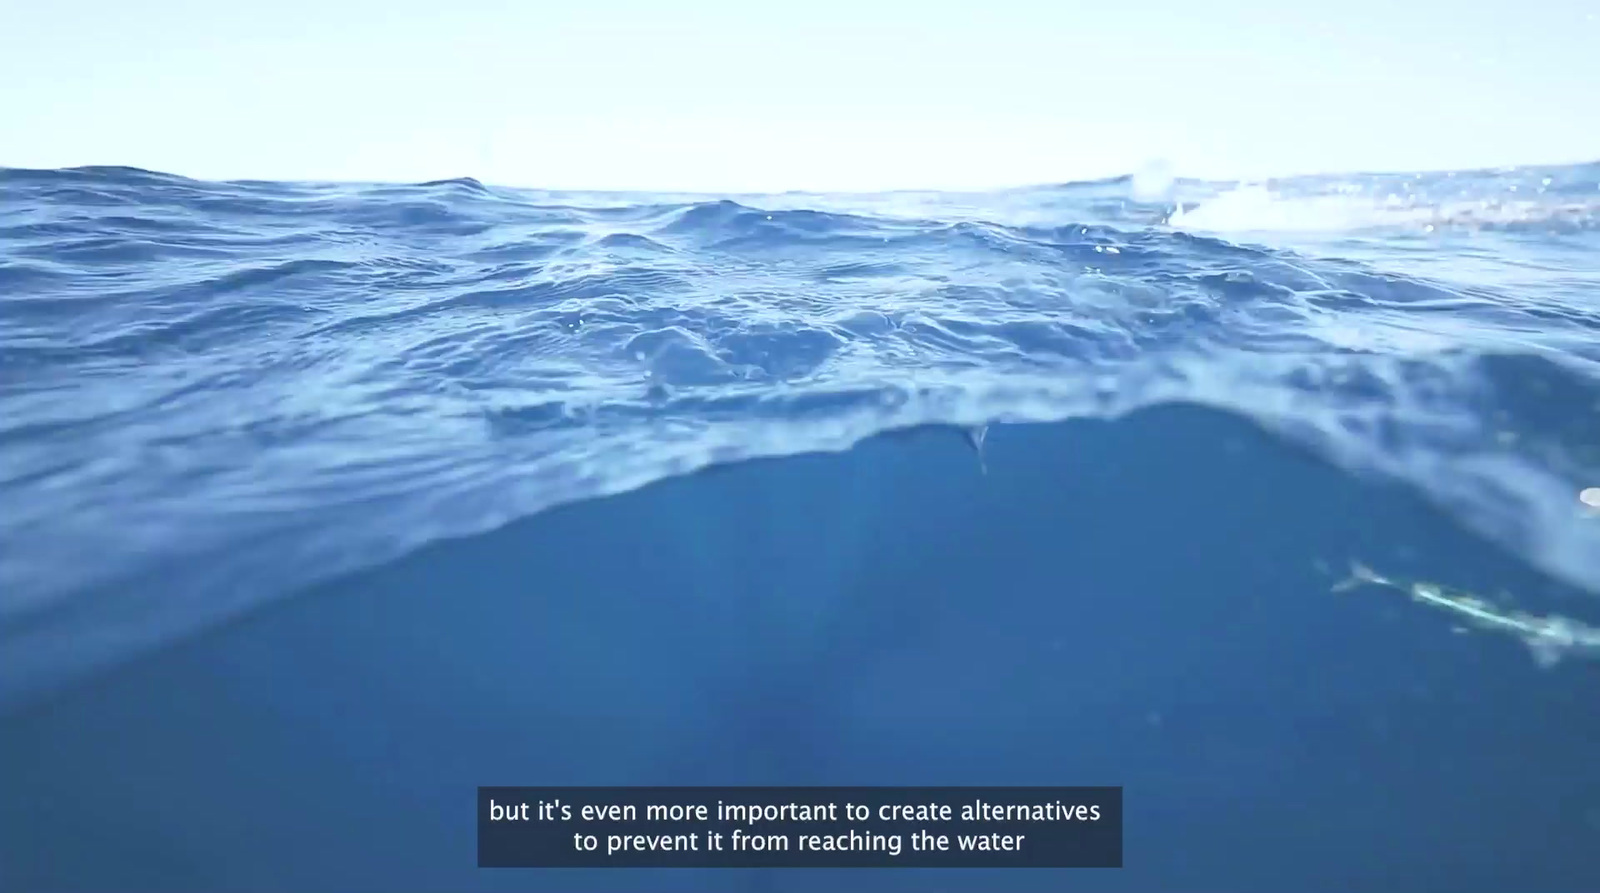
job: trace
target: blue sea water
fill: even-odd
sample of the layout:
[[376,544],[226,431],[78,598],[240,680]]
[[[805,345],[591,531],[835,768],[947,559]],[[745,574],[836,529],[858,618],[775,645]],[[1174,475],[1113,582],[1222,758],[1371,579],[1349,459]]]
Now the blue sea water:
[[[203,181],[122,168],[0,171],[0,784],[0,888],[22,890],[531,889],[574,890],[1319,890],[1588,891],[1600,885],[1599,711],[1600,517],[1578,494],[1600,484],[1600,163],[1565,167],[1213,184],[1143,175],[979,194],[693,196],[539,192],[456,180],[407,186]],[[492,872],[474,868],[477,784],[1125,784],[1127,868],[1077,872]]]

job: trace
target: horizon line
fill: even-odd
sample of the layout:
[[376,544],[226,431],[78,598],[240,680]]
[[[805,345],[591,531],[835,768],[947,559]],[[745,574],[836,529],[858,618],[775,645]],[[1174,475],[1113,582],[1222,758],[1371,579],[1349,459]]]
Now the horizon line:
[[[0,174],[27,174],[99,173],[120,171],[203,184],[232,185],[270,184],[333,187],[395,188],[436,186],[467,182],[488,189],[560,194],[723,196],[835,195],[864,196],[921,194],[978,195],[1070,186],[1112,185],[1142,177],[1149,168],[1100,177],[1029,182],[979,188],[897,187],[881,189],[830,189],[802,188],[751,190],[615,187],[544,187],[485,181],[471,175],[414,180],[233,177],[200,177],[170,171],[123,164],[83,164],[54,167],[29,167],[0,164]],[[1171,182],[1211,185],[1251,185],[1296,180],[1345,177],[1356,178],[1502,174],[1531,169],[1581,168],[1600,164],[1600,156],[1576,160],[1474,166],[1463,168],[1423,168],[1326,170],[1257,176],[1223,177],[1168,176]]]

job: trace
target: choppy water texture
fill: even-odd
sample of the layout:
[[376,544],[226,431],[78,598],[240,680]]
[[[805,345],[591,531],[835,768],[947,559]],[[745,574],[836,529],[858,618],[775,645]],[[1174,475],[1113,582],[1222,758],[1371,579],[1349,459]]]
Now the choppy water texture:
[[888,428],[1116,415],[1175,400],[1239,414],[1352,470],[1393,476],[1549,576],[1600,594],[1600,521],[1577,494],[1600,483],[1600,164],[1565,167],[1227,184],[1128,178],[980,194],[698,196],[555,193],[487,187],[470,179],[406,186],[202,182],[132,169],[0,170],[0,626],[7,697],[201,626],[334,573],[388,560],[433,540],[481,532],[554,505],[592,498],[719,462],[845,447]]

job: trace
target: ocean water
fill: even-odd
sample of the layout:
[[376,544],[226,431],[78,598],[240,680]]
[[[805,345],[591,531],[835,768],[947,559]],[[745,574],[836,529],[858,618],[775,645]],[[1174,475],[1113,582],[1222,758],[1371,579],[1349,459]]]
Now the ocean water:
[[[1565,167],[1215,183],[1142,175],[977,194],[697,196],[536,192],[458,180],[412,185],[203,182],[133,169],[0,170],[0,789],[0,888],[21,890],[538,889],[565,890],[1329,890],[1600,890],[1600,688],[1600,511],[1579,494],[1600,485],[1600,163]],[[475,786],[518,784],[1124,784],[1126,868],[1076,872],[503,872],[475,868]]]

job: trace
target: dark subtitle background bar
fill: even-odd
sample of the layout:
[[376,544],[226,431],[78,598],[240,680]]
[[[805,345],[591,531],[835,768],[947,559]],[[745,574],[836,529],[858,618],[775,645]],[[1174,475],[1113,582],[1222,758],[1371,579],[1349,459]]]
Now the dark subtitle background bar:
[[937,787],[915,788],[865,787],[479,787],[478,792],[478,861],[480,867],[1116,867],[1122,867],[1122,787]]

